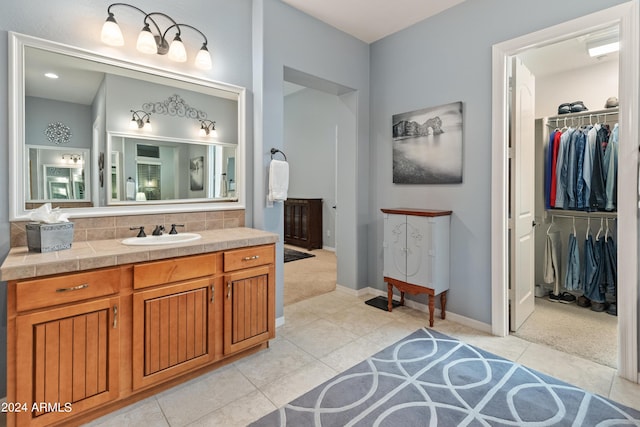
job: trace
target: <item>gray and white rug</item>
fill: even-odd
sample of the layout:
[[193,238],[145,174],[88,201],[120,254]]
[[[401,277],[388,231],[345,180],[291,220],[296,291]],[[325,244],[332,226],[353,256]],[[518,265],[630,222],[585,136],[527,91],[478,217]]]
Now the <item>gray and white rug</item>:
[[640,426],[640,412],[472,346],[430,329],[421,329],[253,423],[252,426],[516,426]]

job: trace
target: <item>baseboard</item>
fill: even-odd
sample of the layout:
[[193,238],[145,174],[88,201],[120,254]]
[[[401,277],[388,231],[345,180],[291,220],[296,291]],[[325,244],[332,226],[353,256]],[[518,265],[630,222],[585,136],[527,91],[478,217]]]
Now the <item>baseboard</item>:
[[277,328],[285,324],[285,319],[284,314],[283,316],[276,318],[275,324],[276,328]]
[[322,249],[327,251],[334,252],[335,252],[335,247],[333,247],[323,246]]
[[[446,315],[447,319],[465,326],[487,333],[491,333],[491,325],[463,316],[457,314],[450,311],[447,311]],[[428,313],[428,305],[417,302],[405,297],[405,305],[422,312]],[[382,296],[387,297],[387,291],[382,290],[370,287],[362,289],[356,292],[367,291],[359,294],[359,296],[369,294],[376,296]],[[435,310],[434,315],[437,319],[440,315],[440,309],[436,307]]]

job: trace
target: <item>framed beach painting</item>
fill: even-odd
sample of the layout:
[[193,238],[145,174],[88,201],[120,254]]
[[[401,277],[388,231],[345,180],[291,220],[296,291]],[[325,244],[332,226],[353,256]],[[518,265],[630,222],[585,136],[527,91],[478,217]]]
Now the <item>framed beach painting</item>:
[[463,134],[463,102],[455,102],[449,104],[398,114],[392,115],[393,149],[393,183],[400,184],[454,184],[462,182]]

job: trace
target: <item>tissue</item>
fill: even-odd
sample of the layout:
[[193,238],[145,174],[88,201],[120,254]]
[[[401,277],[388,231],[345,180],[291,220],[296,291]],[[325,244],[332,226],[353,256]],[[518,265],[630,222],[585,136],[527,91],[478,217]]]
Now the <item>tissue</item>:
[[46,203],[41,206],[31,211],[30,211],[28,215],[31,221],[50,224],[65,222],[69,222],[68,219],[68,214],[62,212],[59,207],[52,209],[50,203]]

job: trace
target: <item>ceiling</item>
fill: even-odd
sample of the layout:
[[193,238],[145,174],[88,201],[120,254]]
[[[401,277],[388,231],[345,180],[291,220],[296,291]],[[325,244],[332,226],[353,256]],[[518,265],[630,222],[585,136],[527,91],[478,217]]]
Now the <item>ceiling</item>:
[[283,2],[365,42],[371,43],[439,13],[464,1],[465,0],[282,0]]

